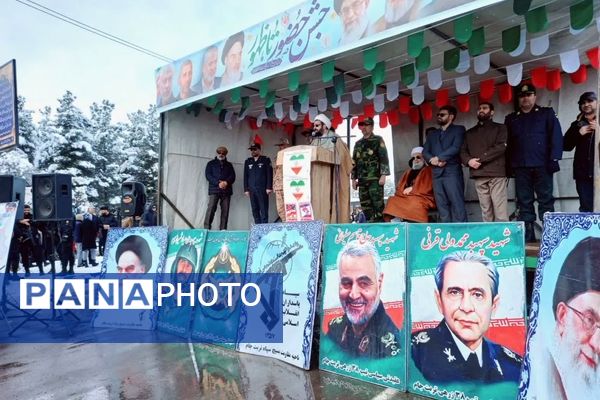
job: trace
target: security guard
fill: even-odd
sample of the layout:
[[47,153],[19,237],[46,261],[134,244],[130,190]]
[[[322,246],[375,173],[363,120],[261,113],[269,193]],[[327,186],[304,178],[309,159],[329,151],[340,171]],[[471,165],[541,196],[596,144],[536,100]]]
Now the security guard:
[[256,224],[264,223],[268,223],[268,215],[269,201],[268,196],[272,191],[273,172],[270,158],[265,156],[261,155],[261,145],[257,143],[252,143],[248,149],[251,151],[251,156],[245,161],[244,168],[244,192],[250,199],[253,217]]
[[353,157],[354,167],[351,174],[353,190],[358,189],[361,206],[367,218],[367,222],[383,222],[384,196],[384,187],[387,175],[390,175],[390,171],[387,150],[383,137],[373,134],[373,130],[374,122],[372,118],[366,118],[358,124],[363,134],[363,138],[357,141],[354,147]]
[[367,326],[361,334],[357,336],[355,335],[351,324],[346,315],[335,318],[329,324],[329,331],[328,336],[346,352],[354,356],[374,358],[382,358],[396,356],[400,353],[401,344],[399,338],[399,331],[385,311],[381,302],[377,309],[369,321]]
[[522,359],[512,351],[483,337],[480,356],[473,352],[465,358],[456,343],[457,338],[453,337],[445,321],[443,319],[437,327],[416,332],[411,336],[411,353],[415,365],[427,380],[432,383],[441,383],[467,381],[475,381],[485,383],[503,382],[507,381],[518,382],[519,378]]
[[519,219],[525,222],[525,236],[526,242],[536,242],[534,224],[536,217],[534,206],[534,200],[537,196],[538,206],[538,217],[542,221],[544,212],[554,212],[553,183],[553,174],[560,170],[558,162],[562,158],[563,146],[563,139],[560,124],[553,109],[549,107],[542,107],[536,104],[536,88],[530,84],[523,84],[518,87],[517,91],[519,110],[506,116],[505,121],[508,133],[507,153],[508,164],[515,179],[516,189],[517,205],[519,212]]

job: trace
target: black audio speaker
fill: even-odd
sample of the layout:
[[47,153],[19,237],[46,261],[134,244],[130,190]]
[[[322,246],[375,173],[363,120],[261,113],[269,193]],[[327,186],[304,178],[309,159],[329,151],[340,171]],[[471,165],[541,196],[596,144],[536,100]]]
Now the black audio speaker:
[[123,217],[141,216],[143,214],[146,201],[145,187],[141,182],[127,181],[122,183],[121,193],[122,191],[121,212]]
[[34,220],[38,221],[72,219],[72,176],[64,174],[36,174],[32,176],[32,187],[33,209]]
[[26,182],[23,178],[15,177],[11,175],[0,175],[0,203],[14,202],[18,201],[16,220],[19,220],[23,218],[23,209],[25,198],[25,190]]

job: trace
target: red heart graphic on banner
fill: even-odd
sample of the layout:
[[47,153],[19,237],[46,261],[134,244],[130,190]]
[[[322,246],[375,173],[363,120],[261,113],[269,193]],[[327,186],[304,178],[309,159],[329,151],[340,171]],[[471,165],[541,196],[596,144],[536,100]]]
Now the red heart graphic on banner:
[[297,167],[293,167],[291,168],[293,172],[297,175],[299,174],[299,173],[302,169],[303,168],[299,166]]
[[293,195],[297,200],[298,202],[303,196],[303,192],[296,192],[298,193],[293,193]]

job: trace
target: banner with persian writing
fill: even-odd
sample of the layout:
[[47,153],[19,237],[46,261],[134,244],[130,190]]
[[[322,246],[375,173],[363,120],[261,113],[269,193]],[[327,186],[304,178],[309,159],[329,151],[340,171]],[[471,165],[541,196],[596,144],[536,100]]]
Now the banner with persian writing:
[[[235,279],[240,279],[241,274],[245,273],[249,235],[249,231],[209,231],[206,240],[202,260],[200,282],[205,283],[213,283],[216,287],[220,283],[230,282]],[[238,328],[240,309],[239,304],[234,304],[230,308],[225,302],[227,289],[223,287],[224,293],[219,293],[220,301],[212,306],[198,307],[194,310],[194,315],[191,335],[193,340],[209,342],[235,349],[235,341],[227,343],[230,338],[236,338]],[[239,298],[235,298],[236,302],[239,303]]]
[[190,229],[188,230],[174,230],[169,235],[166,262],[162,282],[167,282],[175,287],[175,294],[165,298],[159,310],[157,326],[158,330],[174,334],[183,337],[189,337],[193,306],[184,301],[177,305],[177,291],[180,287],[182,293],[190,293],[190,283],[196,282],[200,272],[204,246],[208,230],[200,229]]
[[[391,0],[351,1],[329,0],[308,0],[260,23],[236,33],[228,38],[157,69],[155,75],[157,97],[156,102],[159,112],[170,110],[211,96],[236,87],[242,87],[311,62],[318,61],[395,36],[486,6],[497,3],[502,0],[413,0],[401,1]],[[232,98],[232,103],[240,103],[240,98]],[[210,106],[216,105],[208,100]]]
[[283,188],[286,222],[302,221],[309,221],[314,220],[314,214],[311,202],[311,161],[312,149],[305,149],[301,150],[289,150],[283,153]]
[[369,382],[403,390],[405,389],[406,363],[404,315],[405,305],[405,238],[405,224],[342,224],[338,225],[327,225],[325,233],[322,285],[323,295],[320,346],[320,369],[337,373]]
[[0,67],[0,152],[8,150],[18,145],[18,121],[17,102],[16,61],[12,60]]
[[546,399],[597,399],[600,389],[600,213],[545,213],[544,225],[530,311],[526,353],[523,364],[518,400]]
[[[282,314],[283,322],[283,342],[275,344],[243,343],[245,335],[249,334],[245,321],[249,319],[244,316],[245,310],[241,313],[237,349],[242,352],[276,358],[305,369],[309,369],[313,340],[313,329],[315,314],[319,264],[324,223],[320,221],[271,224],[259,224],[252,227],[250,235],[246,273],[282,274],[282,289],[274,286],[271,293],[262,293],[261,305],[252,308],[262,313],[260,318],[267,328],[275,325],[275,319]],[[283,298],[276,296],[283,291]]]
[[451,224],[408,224],[407,242],[411,338],[408,360],[408,390],[418,394],[441,399],[453,398],[474,399],[514,399],[517,395],[520,370],[525,343],[525,277],[524,260],[525,256],[523,223],[455,223]]

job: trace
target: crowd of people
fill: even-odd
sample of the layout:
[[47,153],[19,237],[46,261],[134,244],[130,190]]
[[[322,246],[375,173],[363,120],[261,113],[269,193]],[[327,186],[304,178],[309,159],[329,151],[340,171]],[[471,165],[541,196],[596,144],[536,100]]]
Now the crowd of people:
[[[98,256],[103,257],[109,230],[116,227],[149,226],[157,225],[156,205],[149,205],[142,216],[122,218],[112,212],[108,206],[102,206],[98,215],[94,206],[88,206],[84,212],[75,214],[73,218],[56,221],[35,221],[31,205],[25,205],[22,219],[16,220],[10,246],[7,267],[10,278],[18,278],[19,265],[23,266],[26,276],[30,275],[32,270],[35,266],[41,275],[48,271],[53,274],[57,271],[56,264],[60,262],[61,269],[60,273],[74,273],[74,268],[85,268],[98,266]],[[49,266],[49,270],[45,270],[45,266]]]
[[[340,183],[348,179],[359,195],[361,212],[352,212],[351,222],[429,222],[432,212],[437,213],[436,222],[467,222],[463,167],[467,167],[474,182],[479,201],[483,222],[509,221],[507,188],[509,177],[515,177],[517,218],[525,222],[526,242],[536,241],[534,226],[536,219],[534,200],[538,203],[537,217],[541,220],[544,213],[554,211],[553,176],[558,170],[563,151],[575,151],[573,174],[579,196],[581,212],[591,212],[593,208],[594,135],[597,128],[597,93],[588,91],[581,95],[578,102],[580,112],[563,137],[560,123],[552,107],[540,107],[536,102],[536,87],[527,83],[516,88],[518,106],[516,111],[506,116],[504,123],[494,122],[494,105],[488,101],[480,103],[477,110],[477,124],[469,129],[455,123],[457,109],[450,105],[441,107],[437,114],[437,127],[428,129],[425,142],[411,150],[407,169],[400,178],[394,195],[384,202],[383,188],[390,169],[386,145],[382,137],[374,134],[374,119],[362,118],[358,124],[363,136],[355,144],[352,156],[352,170],[341,172]],[[267,223],[269,195],[274,190],[277,197],[279,220],[285,221],[281,172],[276,166],[274,175],[271,160],[262,154],[262,144],[252,143],[248,149],[252,152],[244,165],[244,194],[249,197],[255,224]],[[211,229],[217,205],[221,205],[220,229],[227,229],[229,202],[236,176],[233,166],[227,159],[228,150],[220,145],[215,158],[206,166],[206,177],[209,183],[209,204],[204,225],[205,229]],[[332,150],[336,146],[335,133],[327,116],[320,114],[314,118],[310,144]],[[285,137],[277,145],[281,151],[291,144]]]

